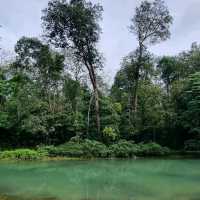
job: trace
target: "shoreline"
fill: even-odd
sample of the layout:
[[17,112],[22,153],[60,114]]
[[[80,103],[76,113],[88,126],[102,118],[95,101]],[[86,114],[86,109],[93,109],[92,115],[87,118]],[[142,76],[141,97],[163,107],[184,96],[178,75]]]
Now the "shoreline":
[[14,159],[8,158],[4,159],[0,159],[0,162],[36,162],[41,161],[39,162],[57,161],[86,161],[105,160],[109,161],[116,160],[143,160],[150,159],[148,160],[157,159],[168,160],[170,159],[175,160],[196,159],[200,159],[200,152],[180,152],[175,154],[173,153],[169,155],[161,156],[137,156],[130,158],[126,158],[120,157],[122,158],[116,157],[103,158],[101,157],[93,157],[89,158],[85,157],[50,157],[52,156],[42,157],[38,159],[32,160],[25,159],[27,160],[19,159]]

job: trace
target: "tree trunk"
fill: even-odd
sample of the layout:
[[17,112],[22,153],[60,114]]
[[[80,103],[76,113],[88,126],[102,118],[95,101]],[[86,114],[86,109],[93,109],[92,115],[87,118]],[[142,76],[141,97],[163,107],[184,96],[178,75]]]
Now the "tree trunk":
[[94,93],[95,107],[96,119],[97,131],[100,136],[100,113],[99,98],[99,94],[97,84],[95,79],[95,83],[93,87],[94,89]]
[[137,102],[138,97],[138,93],[137,95],[138,89],[138,81],[139,77],[140,76],[136,77],[135,81],[135,85],[133,93],[133,111],[135,115],[137,112],[137,106],[138,100]]
[[138,88],[139,76],[140,76],[139,72],[142,64],[143,44],[141,43],[139,43],[139,53],[138,62],[135,73],[135,85],[133,93],[133,111],[135,116],[137,112],[138,98]]
[[88,110],[88,114],[87,125],[87,136],[89,136],[89,132],[90,120],[90,115],[91,107],[94,96],[93,93],[90,99]]
[[95,107],[96,120],[97,132],[100,136],[101,138],[100,131],[101,133],[100,126],[100,113],[99,98],[98,86],[97,85],[96,76],[93,66],[85,61],[85,64],[88,70],[90,79],[92,84],[94,93]]

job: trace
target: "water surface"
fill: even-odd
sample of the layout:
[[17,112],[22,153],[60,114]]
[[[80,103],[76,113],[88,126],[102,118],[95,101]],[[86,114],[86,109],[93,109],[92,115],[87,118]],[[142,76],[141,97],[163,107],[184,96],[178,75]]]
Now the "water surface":
[[143,160],[105,160],[83,161],[59,161],[37,162],[18,162],[14,163],[4,162],[0,162],[0,200],[33,200],[106,200],[200,200],[200,160],[173,160],[145,159]]

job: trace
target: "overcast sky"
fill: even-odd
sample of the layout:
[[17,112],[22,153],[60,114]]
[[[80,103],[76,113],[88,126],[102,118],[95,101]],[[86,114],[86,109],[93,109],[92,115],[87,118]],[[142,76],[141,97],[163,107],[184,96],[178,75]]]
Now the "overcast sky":
[[[133,34],[129,33],[128,27],[130,24],[130,20],[134,13],[134,9],[142,0],[93,0],[91,1],[100,3],[104,6],[103,20],[101,24],[103,32],[101,37],[100,48],[106,58],[105,69],[106,74],[112,77],[120,67],[121,58],[137,47],[136,41]],[[2,38],[0,44],[2,48],[12,51],[16,42],[20,37],[25,36],[31,37],[34,36],[40,37],[42,35],[41,22],[41,10],[47,6],[48,0],[0,0],[0,24],[2,27],[0,30],[0,35]],[[200,43],[200,0],[165,0],[166,3],[171,13],[174,18],[174,22],[171,28],[171,38],[167,41],[150,48],[153,54],[160,55],[168,55],[175,54],[183,50],[186,50],[190,48],[191,43],[195,41]]]

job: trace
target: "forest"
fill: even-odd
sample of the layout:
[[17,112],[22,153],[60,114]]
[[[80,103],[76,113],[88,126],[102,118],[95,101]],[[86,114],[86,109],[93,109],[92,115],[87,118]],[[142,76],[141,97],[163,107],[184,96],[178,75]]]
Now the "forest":
[[[127,27],[132,34],[133,39],[137,39],[137,46],[133,46],[133,50],[127,55],[121,55],[121,65],[113,80],[108,82],[103,72],[105,63],[103,52],[99,50],[98,45],[102,31],[100,25],[102,18],[103,6],[84,0],[51,0],[42,12],[41,24],[43,29],[43,38],[25,37],[19,38],[14,48],[15,56],[11,59],[2,59],[0,66],[0,150],[4,151],[0,157],[9,157],[16,153],[19,158],[22,153],[38,157],[36,152],[47,152],[52,156],[81,157],[85,155],[96,157],[132,157],[136,155],[163,155],[178,151],[187,151],[196,152],[200,151],[200,46],[197,42],[192,43],[190,49],[183,51],[176,55],[156,56],[149,49],[154,45],[158,45],[171,38],[170,28],[174,20],[163,0],[143,1],[136,8]],[[9,155],[9,150],[13,150],[12,155]],[[0,52],[3,58],[3,48]]]

